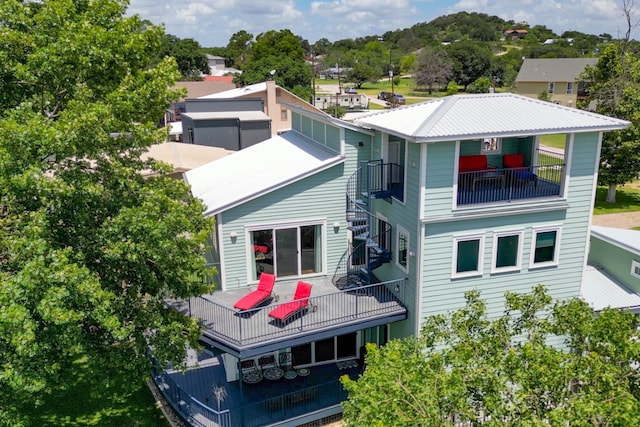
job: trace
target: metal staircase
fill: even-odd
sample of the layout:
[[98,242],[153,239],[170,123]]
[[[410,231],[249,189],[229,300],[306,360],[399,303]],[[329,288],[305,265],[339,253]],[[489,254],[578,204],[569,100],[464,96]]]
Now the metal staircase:
[[342,290],[372,284],[375,280],[373,270],[390,261],[392,253],[389,249],[391,240],[391,226],[385,222],[379,221],[371,211],[371,207],[373,199],[384,199],[390,202],[394,190],[389,183],[389,164],[384,164],[380,161],[362,161],[360,168],[347,180],[346,205],[346,212],[347,228],[352,233],[350,249],[345,253],[334,275],[333,283]]

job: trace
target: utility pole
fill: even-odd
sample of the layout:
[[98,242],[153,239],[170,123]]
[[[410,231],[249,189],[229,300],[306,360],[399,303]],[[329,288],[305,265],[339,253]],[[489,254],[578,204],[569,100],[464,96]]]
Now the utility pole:
[[391,58],[391,52],[392,50],[390,46],[389,51],[389,77],[391,84],[391,107],[395,107],[396,102],[394,92],[393,70],[393,66]]
[[312,61],[312,101],[311,103],[314,107],[315,105],[316,94],[315,89],[315,61],[315,54],[313,50],[311,51]]

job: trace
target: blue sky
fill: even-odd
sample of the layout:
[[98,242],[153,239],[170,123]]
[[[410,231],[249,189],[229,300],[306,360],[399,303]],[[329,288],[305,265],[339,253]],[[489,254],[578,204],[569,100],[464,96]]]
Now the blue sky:
[[287,29],[307,40],[312,44],[322,37],[332,41],[370,35],[381,35],[385,32],[410,27],[417,23],[428,22],[440,16],[461,11],[485,13],[518,22],[525,21],[532,25],[544,25],[558,33],[569,29],[591,34],[607,33],[620,38],[625,32],[626,26],[621,7],[623,0],[386,0],[319,0],[311,1],[289,0],[131,0],[128,14],[136,14],[156,24],[165,24],[166,32],[182,38],[193,38],[205,47],[219,47],[226,46],[231,36],[238,31],[245,30],[255,36],[265,31]]

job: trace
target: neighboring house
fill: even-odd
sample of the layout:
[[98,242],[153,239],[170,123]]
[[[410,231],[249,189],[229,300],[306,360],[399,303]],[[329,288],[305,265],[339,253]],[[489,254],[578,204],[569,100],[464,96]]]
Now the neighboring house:
[[230,68],[226,67],[225,62],[225,58],[223,57],[207,54],[206,55],[207,59],[209,68],[209,75],[214,76],[223,76],[229,74],[237,74],[242,73],[242,71],[234,68]]
[[230,99],[247,98],[259,98],[263,100],[264,109],[264,113],[271,118],[272,128],[272,134],[276,135],[291,129],[291,114],[286,105],[293,105],[314,112],[323,113],[318,109],[287,90],[277,85],[272,79],[268,81],[246,86],[223,92],[215,93],[200,97],[204,99],[217,99],[226,98]]
[[[418,334],[425,318],[464,307],[466,291],[477,289],[486,301],[490,316],[503,313],[505,291],[528,293],[536,284],[544,283],[553,299],[578,297],[583,280],[602,132],[627,128],[628,122],[512,94],[453,95],[452,96],[363,116],[350,123],[290,105],[293,130],[185,173],[194,195],[204,201],[207,216],[216,218],[207,262],[218,269],[217,290],[212,294],[169,303],[172,307],[198,319],[203,328],[204,353],[193,357],[200,362],[184,373],[168,370],[156,376],[156,381],[177,410],[190,424],[230,426],[298,425],[338,414],[346,395],[339,381],[341,374],[356,378],[363,370],[364,345]],[[275,296],[254,309],[239,311],[233,308],[239,299],[255,289],[262,272],[276,275]],[[540,146],[541,134],[566,134],[566,150],[560,155],[544,151]],[[286,306],[279,305],[292,300],[299,281],[312,285],[310,297]],[[287,307],[298,308],[308,300],[309,305],[285,323],[274,319]]]
[[547,93],[551,101],[566,106],[575,107],[578,101],[585,99],[588,95],[586,82],[580,80],[580,76],[587,66],[595,66],[598,58],[556,58],[530,59],[526,58],[523,63],[515,80],[517,94],[538,99],[542,93]]
[[208,95],[233,89],[237,86],[230,81],[228,82],[220,81],[181,81],[176,83],[175,88],[185,88],[187,93],[185,97],[180,99],[176,102],[172,103],[165,113],[164,124],[166,125],[172,122],[179,122],[181,119],[181,113],[186,111],[185,99],[190,98],[197,98],[204,95]]
[[[147,152],[140,157],[143,161],[151,158],[168,164],[173,167],[173,172],[171,176],[182,179],[185,172],[210,162],[226,156],[235,152],[221,148],[175,142],[171,141],[152,145]],[[144,176],[151,176],[156,174],[149,171],[143,173]]]
[[337,102],[340,107],[351,109],[367,109],[369,104],[369,97],[363,94],[316,94],[314,98],[314,105],[318,108],[325,110],[335,106]]
[[263,100],[259,98],[223,98],[219,99],[209,98],[198,98],[185,100],[186,112],[182,113],[182,129],[184,133],[183,139],[185,143],[217,147],[237,151],[259,143],[270,138],[272,134],[271,127],[271,119],[263,113],[264,105]]
[[606,307],[629,309],[640,314],[640,231],[597,226],[592,226],[588,262],[584,275],[581,293],[582,297],[598,312]]
[[525,38],[528,33],[528,30],[522,29],[511,29],[504,31],[504,33],[503,34],[505,38],[510,38],[514,40],[521,39]]

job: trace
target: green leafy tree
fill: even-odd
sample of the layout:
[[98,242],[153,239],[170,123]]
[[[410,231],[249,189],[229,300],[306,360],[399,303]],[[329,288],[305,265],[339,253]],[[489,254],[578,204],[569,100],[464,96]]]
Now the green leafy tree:
[[242,69],[248,57],[251,50],[251,46],[253,39],[253,35],[243,30],[235,33],[231,36],[226,48],[226,54],[225,56],[230,66]]
[[[590,82],[589,96],[581,106],[586,109],[593,105],[598,113],[627,120],[631,123],[628,129],[604,133],[603,138],[598,179],[600,184],[608,186],[606,201],[615,204],[617,187],[638,178],[640,171],[640,55],[631,48],[630,37],[631,27],[629,27],[626,38],[618,43],[608,45],[599,57],[595,67],[588,67],[583,76],[584,80]],[[631,4],[625,2],[625,13],[631,23]]]
[[[165,298],[186,298],[212,289],[201,284],[206,270],[203,250],[212,225],[202,214],[204,206],[192,197],[183,181],[167,178],[168,166],[139,159],[149,146],[165,136],[154,125],[178,93],[170,89],[180,75],[173,57],[156,62],[163,35],[161,28],[142,23],[138,17],[125,17],[126,0],[84,1],[53,0],[34,2],[8,0],[0,3],[0,37],[3,41],[0,65],[3,95],[0,99],[0,343],[0,424],[21,425],[21,407],[37,405],[40,394],[63,389],[80,375],[92,377],[102,390],[107,389],[114,370],[130,377],[132,386],[139,387],[150,371],[149,348],[160,365],[183,360],[187,344],[197,345],[199,326],[189,318],[166,308]],[[159,172],[154,178],[144,178],[140,172],[151,169]],[[81,373],[77,360],[87,361]]]
[[[498,317],[489,316],[486,304],[475,290],[466,294],[466,306],[448,315],[436,315],[427,319],[419,336],[392,341],[380,348],[368,344],[364,373],[356,381],[343,376],[342,382],[349,394],[348,400],[343,403],[346,426],[447,426],[470,425],[505,426],[600,426],[604,425],[621,426],[634,425],[640,415],[640,374],[637,370],[640,356],[640,344],[638,340],[638,318],[631,312],[606,308],[596,316],[586,303],[578,299],[553,302],[543,286],[537,286],[529,295],[506,293],[505,313]],[[564,349],[550,344],[557,341],[564,336]]]
[[366,63],[357,61],[348,70],[345,75],[347,81],[355,83],[359,89],[364,82],[375,80],[379,75],[379,71],[370,66]]
[[458,86],[457,82],[453,81],[451,81],[447,84],[446,89],[446,94],[449,95],[453,95],[458,93]]
[[311,93],[311,68],[305,61],[304,51],[300,38],[296,36],[289,30],[278,31],[272,30],[257,36],[251,48],[251,54],[243,69],[243,73],[238,75],[234,79],[234,83],[243,86],[264,81],[272,77],[279,85],[291,91],[303,99],[310,99]]
[[194,80],[201,79],[201,74],[208,74],[209,70],[207,58],[198,42],[192,39],[181,39],[172,35],[167,34],[163,36],[162,48],[160,49],[161,57],[168,56],[175,58],[183,80]]
[[447,52],[449,57],[452,61],[453,67],[453,76],[456,81],[464,86],[466,91],[467,86],[480,77],[486,76],[485,74],[489,72],[492,58],[491,50],[485,45],[476,42],[466,41],[453,43],[447,47]]

